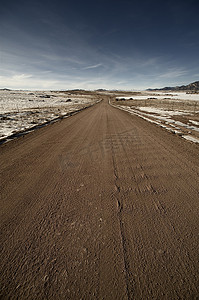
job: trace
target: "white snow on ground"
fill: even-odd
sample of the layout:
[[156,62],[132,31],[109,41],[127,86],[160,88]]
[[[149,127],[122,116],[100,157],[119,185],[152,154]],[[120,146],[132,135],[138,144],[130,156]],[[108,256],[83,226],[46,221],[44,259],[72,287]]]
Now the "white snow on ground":
[[33,91],[35,92],[27,91],[14,91],[0,90],[0,141],[5,138],[16,133],[25,131],[37,125],[43,124],[52,120],[63,117],[68,115],[68,113],[73,112],[82,108],[96,103],[99,100],[92,95],[73,94],[69,92],[66,93],[62,92],[51,92]]
[[76,104],[84,104],[89,102],[93,97],[89,95],[71,95],[69,92],[68,94],[61,92],[44,92],[38,91],[34,92],[26,91],[5,91],[1,90],[0,93],[0,113],[5,112],[18,111],[23,109],[34,108],[52,107],[56,107],[62,105],[70,105],[71,103]]
[[[118,105],[114,105],[112,106],[118,107],[123,110],[127,111],[132,114],[134,114],[148,121],[149,122],[153,123],[171,132],[179,135],[183,137],[187,140],[191,141],[195,143],[199,143],[199,138],[191,136],[192,135],[183,134],[183,129],[190,130],[192,130],[188,132],[191,133],[191,131],[199,132],[199,128],[194,126],[191,126],[175,120],[170,117],[173,115],[182,115],[176,112],[179,112],[177,111],[169,111],[161,109],[157,109],[153,107],[141,107],[142,108],[140,111],[140,107],[135,108],[131,108],[130,106]],[[190,114],[190,112],[184,112],[184,114]],[[195,125],[198,125],[199,122],[194,121],[196,122]],[[151,112],[155,112],[156,114],[151,114]],[[162,114],[161,116],[157,114],[158,113]],[[169,112],[168,114],[166,113]],[[161,122],[163,121],[164,123]]]
[[130,96],[126,97],[127,96],[121,97],[122,96],[118,97],[116,98],[118,99],[122,99],[129,100],[133,99],[134,100],[144,100],[152,97],[153,96],[143,95],[134,95]]
[[127,111],[132,114],[136,115],[167,130],[195,143],[199,143],[199,94],[186,92],[172,92],[168,91],[164,92],[158,91],[143,91],[141,92],[135,92],[131,94],[124,93],[120,92],[117,97],[115,93],[115,100],[129,100],[128,102],[124,101],[125,105],[121,105],[120,101],[117,105],[111,104],[115,107],[118,107],[123,110]]
[[[171,126],[177,128],[175,129],[179,129],[179,127],[174,126],[177,125],[189,129],[194,130],[199,132],[199,128],[185,124],[179,121],[176,121],[170,118],[170,116],[181,115],[185,115],[190,114],[190,112],[182,111],[172,111],[174,110],[169,111],[162,109],[157,109],[153,107],[140,107],[136,109],[138,109],[142,111],[149,112],[149,113],[153,112],[157,114],[159,113],[161,116],[150,114],[150,116],[156,119],[158,119],[166,122],[166,124],[170,124],[170,127]],[[192,123],[195,125],[199,125],[199,122],[193,121]],[[173,123],[171,124],[169,123]],[[175,125],[173,125],[174,123]]]
[[[195,101],[199,101],[199,94],[182,92],[176,92],[162,93],[162,94],[157,92],[153,92],[154,96],[154,97],[158,97],[162,98],[163,97],[167,99],[179,100],[183,100],[184,102],[184,100]],[[155,96],[156,94],[161,95],[159,96]]]
[[195,125],[199,126],[199,122],[193,120],[189,120],[189,122]]
[[186,111],[179,111],[169,110],[165,110],[160,108],[150,107],[139,107],[138,109],[142,111],[145,111],[146,112],[160,114],[165,116],[172,115],[170,116],[175,115],[181,115],[190,114],[185,112]]
[[[179,129],[179,126],[178,128],[174,125],[176,125],[187,128],[188,129],[194,130],[199,132],[199,128],[195,127],[196,126],[191,126],[187,124],[185,124],[179,121],[176,121],[170,118],[170,116],[175,115],[182,115],[183,113],[181,112],[175,111],[171,111],[157,110],[154,108],[154,111],[158,111],[165,116],[161,117],[163,116],[159,116],[152,114],[148,114],[140,113],[143,115],[149,116],[155,119],[160,119],[158,120],[166,121],[166,124],[168,124],[172,123],[172,127]],[[150,112],[153,111],[153,108],[151,107],[146,107],[146,111]],[[184,112],[184,113],[184,115],[189,114],[188,112]],[[136,110],[132,110],[130,107],[131,111],[135,111]],[[140,110],[140,106],[138,109]],[[143,109],[144,111],[144,106]],[[137,113],[137,110],[136,111]]]
[[140,100],[155,99],[162,100],[166,99],[175,100],[184,100],[195,101],[199,101],[199,94],[189,94],[185,92],[171,92],[167,93],[161,92],[142,92],[142,94],[140,95],[134,95],[126,97],[127,96],[121,97],[117,97],[117,99],[126,99]]
[[184,138],[187,140],[191,141],[195,143],[199,143],[199,138],[196,138],[189,135],[183,135],[183,139]]

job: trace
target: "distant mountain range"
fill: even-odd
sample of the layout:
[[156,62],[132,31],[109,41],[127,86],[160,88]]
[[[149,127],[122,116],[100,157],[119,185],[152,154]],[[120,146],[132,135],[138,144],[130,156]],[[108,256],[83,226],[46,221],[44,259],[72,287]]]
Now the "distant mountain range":
[[199,81],[197,81],[192,83],[191,83],[187,85],[178,86],[174,87],[167,87],[156,89],[147,89],[147,91],[152,91],[156,90],[163,91],[190,91],[199,92]]

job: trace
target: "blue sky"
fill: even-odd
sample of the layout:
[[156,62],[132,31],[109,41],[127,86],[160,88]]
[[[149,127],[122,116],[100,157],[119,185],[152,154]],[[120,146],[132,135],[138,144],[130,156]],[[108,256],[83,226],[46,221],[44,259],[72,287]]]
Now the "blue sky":
[[104,88],[109,89],[123,89],[130,90],[154,87],[172,86],[190,83],[199,79],[199,1],[192,0],[186,1],[181,0],[166,1],[147,0],[132,1],[124,0],[106,1],[102,0],[66,1],[54,0],[46,1],[13,0],[9,1],[2,1],[0,13],[0,88],[33,89],[71,89],[75,88],[92,89]]

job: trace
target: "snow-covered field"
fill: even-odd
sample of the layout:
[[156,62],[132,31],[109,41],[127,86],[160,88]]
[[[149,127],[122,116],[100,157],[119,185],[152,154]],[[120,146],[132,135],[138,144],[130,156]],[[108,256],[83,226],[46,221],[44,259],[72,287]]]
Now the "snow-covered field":
[[194,94],[183,92],[171,92],[167,93],[161,92],[142,92],[141,94],[135,95],[130,95],[122,97],[122,96],[116,98],[120,99],[124,99],[129,100],[127,99],[136,100],[151,100],[153,97],[153,99],[164,100],[182,100],[195,101],[199,101],[199,94]]
[[120,108],[138,116],[165,129],[182,137],[192,142],[199,143],[199,94],[188,94],[184,92],[178,92],[180,93],[172,92],[168,93],[154,92],[143,92],[136,95],[130,95],[122,97],[122,96],[116,98],[115,104]]
[[26,91],[16,91],[0,90],[0,141],[16,133],[22,132],[32,128],[37,125],[44,124],[55,119],[60,118],[66,116],[71,112],[73,112],[95,103],[100,100],[96,96],[87,94],[77,93],[64,92]]

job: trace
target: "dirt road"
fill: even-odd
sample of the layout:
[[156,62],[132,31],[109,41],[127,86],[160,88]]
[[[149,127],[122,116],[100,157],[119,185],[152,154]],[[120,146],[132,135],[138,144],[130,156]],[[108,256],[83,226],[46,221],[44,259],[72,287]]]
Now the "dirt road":
[[48,126],[0,147],[1,189],[1,198],[0,221],[2,247],[0,252],[1,294],[2,299],[158,299],[198,299],[199,295],[198,231],[199,193],[198,177],[199,169],[199,147],[137,117],[112,107],[105,101],[69,118]]

